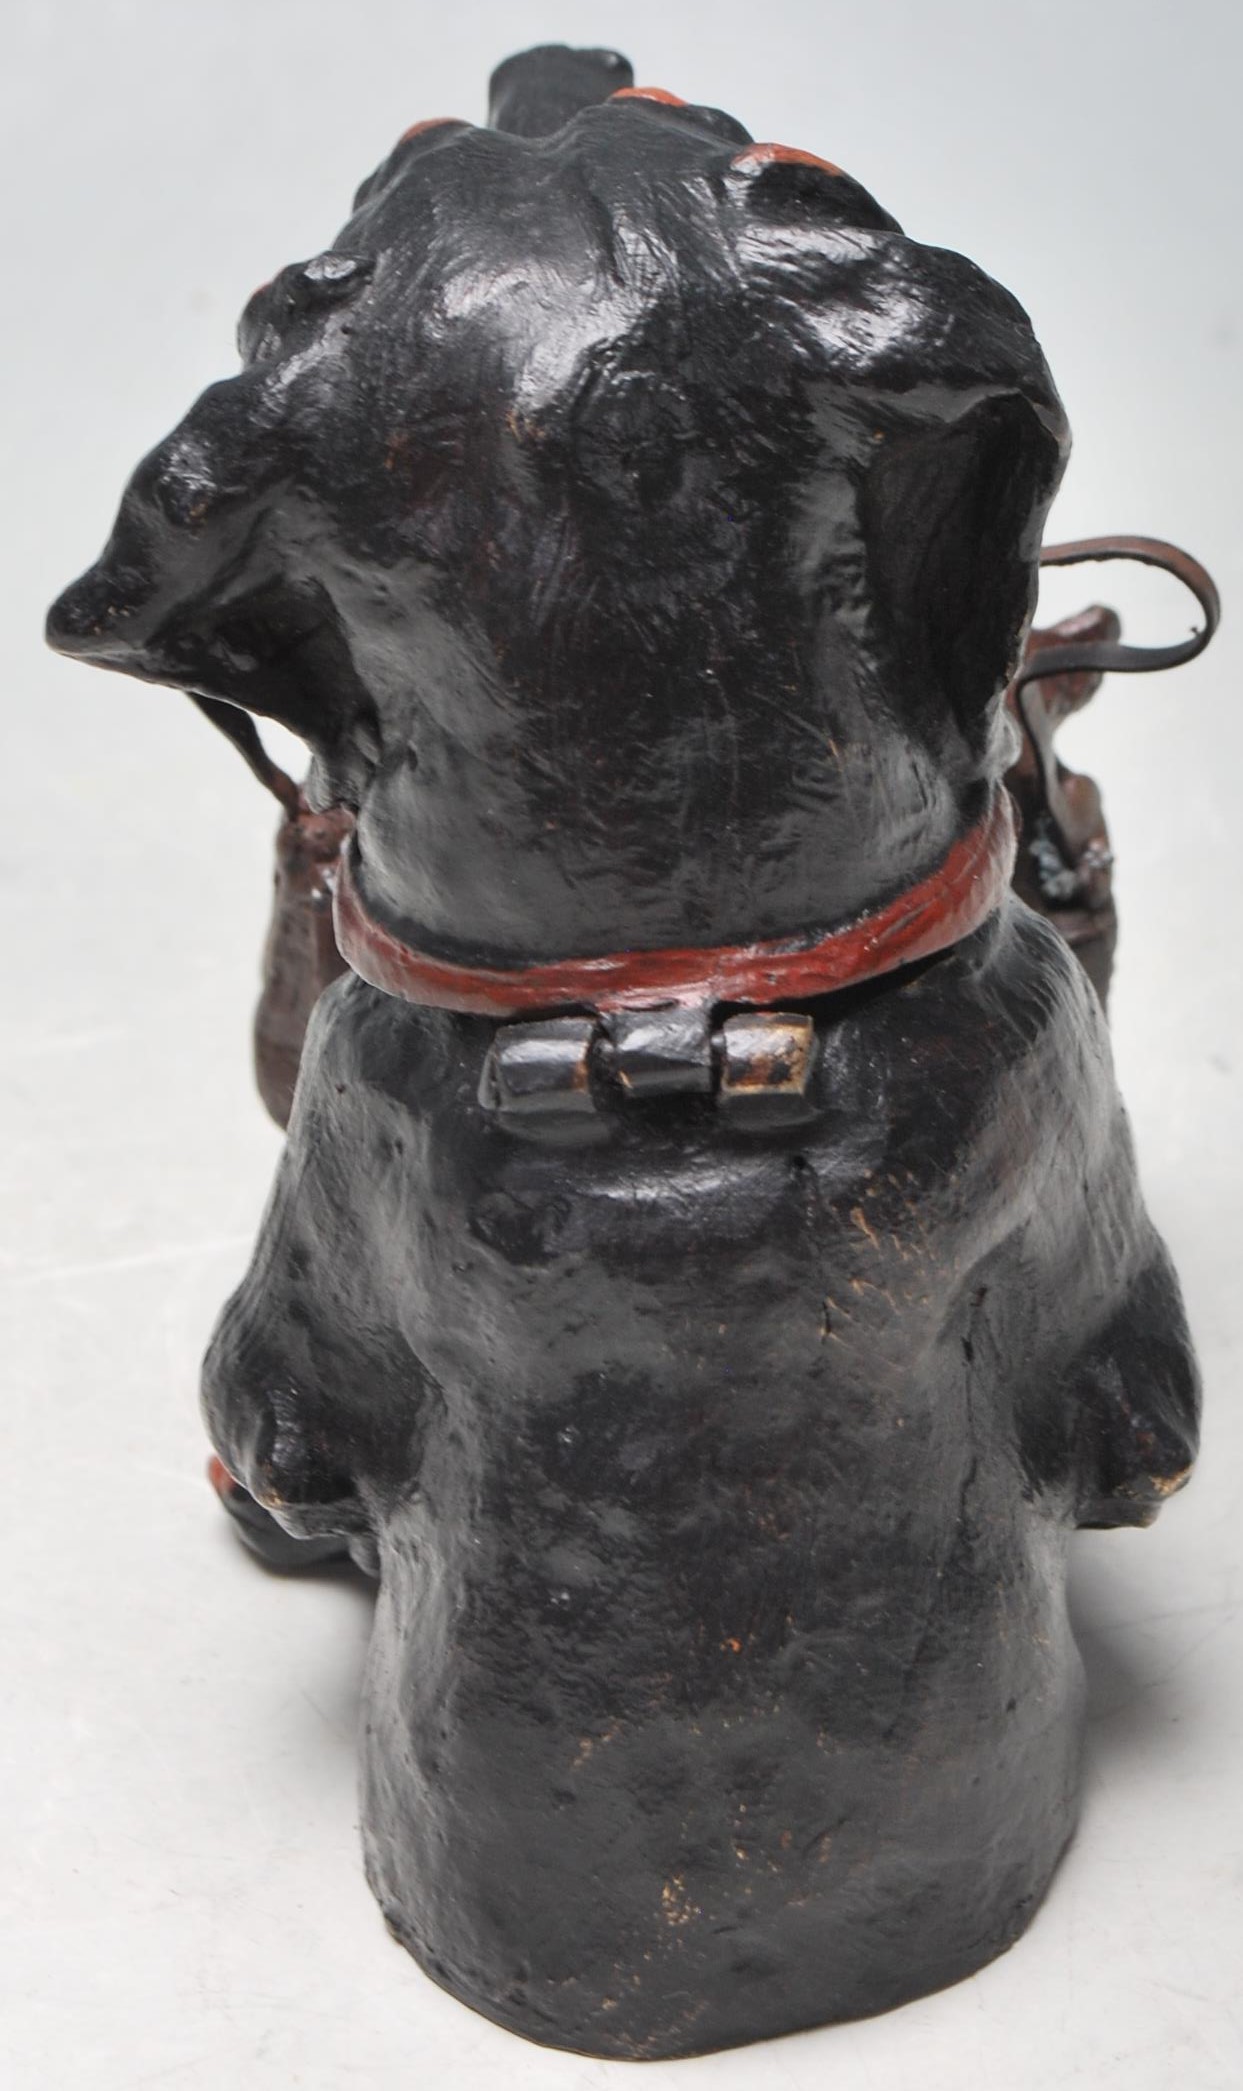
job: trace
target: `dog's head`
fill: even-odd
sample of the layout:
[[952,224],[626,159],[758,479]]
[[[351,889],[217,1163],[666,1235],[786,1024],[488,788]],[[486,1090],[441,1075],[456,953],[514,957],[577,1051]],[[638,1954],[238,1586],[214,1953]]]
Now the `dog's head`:
[[135,473],[104,556],[54,607],[49,633],[61,650],[285,720],[316,750],[319,793],[358,807],[361,872],[378,913],[445,955],[516,960],[642,944],[722,942],[823,928],[929,868],[1003,764],[998,705],[1030,615],[1041,529],[1067,447],[1063,414],[1025,314],[963,257],[914,243],[856,182],[811,155],[754,143],[731,117],[635,89],[615,55],[551,51],[509,62],[495,78],[492,128],[445,120],[414,126],[362,190],[331,249],[283,271],[248,302],[241,324],[242,372],[211,388]]

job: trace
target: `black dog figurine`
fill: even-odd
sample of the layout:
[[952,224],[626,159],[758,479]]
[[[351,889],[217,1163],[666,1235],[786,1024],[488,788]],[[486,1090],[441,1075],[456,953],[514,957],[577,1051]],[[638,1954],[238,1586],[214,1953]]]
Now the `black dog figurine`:
[[137,472],[102,560],[56,604],[50,634],[62,651],[288,723],[312,745],[311,803],[351,832],[335,887],[337,941],[350,969],[315,1007],[281,1171],[251,1272],[221,1318],[204,1388],[222,1479],[313,1551],[348,1546],[380,1575],[364,1737],[367,1871],[393,1932],[442,1985],[496,2021],[547,2044],[625,2058],[682,2055],[895,2005],[973,1971],[1016,1939],[1038,1904],[1074,1824],[1083,1692],[1063,1594],[1073,1528],[1146,1522],[1185,1478],[1195,1445],[1196,1377],[1174,1276],[1143,1209],[1098,1001],[1058,932],[1012,895],[1014,731],[1004,701],[1029,628],[1044,519],[1068,450],[1064,414],[1024,311],[966,259],[913,242],[855,181],[811,154],[753,141],[732,117],[634,86],[618,56],[548,50],[510,61],[494,78],[491,126],[416,124],[363,189],[338,241],[254,295],[242,320],[243,372],[211,389]]

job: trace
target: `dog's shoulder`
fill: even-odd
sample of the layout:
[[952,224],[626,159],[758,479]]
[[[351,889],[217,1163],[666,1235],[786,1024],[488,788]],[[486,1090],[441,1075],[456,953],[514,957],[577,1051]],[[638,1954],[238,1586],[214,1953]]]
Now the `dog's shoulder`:
[[[1081,1524],[1147,1523],[1187,1476],[1198,1438],[1199,1378],[1176,1276],[1142,1196],[1127,1117],[1116,1084],[1107,1029],[1096,995],[1070,949],[1044,919],[1013,898],[981,935],[863,1018],[860,1031],[888,1104],[884,1146],[908,1171],[910,1227],[917,1236],[931,1229],[944,1270],[944,1328],[958,1336],[973,1374],[1013,1407],[1020,1457],[1033,1481],[1063,1481]],[[886,1220],[902,1210],[889,1199],[879,1206]]]

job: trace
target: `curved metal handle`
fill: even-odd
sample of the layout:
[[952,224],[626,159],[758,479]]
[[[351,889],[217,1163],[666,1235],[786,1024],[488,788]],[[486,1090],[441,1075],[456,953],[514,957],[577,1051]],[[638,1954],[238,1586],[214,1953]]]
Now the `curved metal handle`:
[[1204,614],[1204,626],[1186,639],[1163,647],[1136,647],[1109,640],[1086,641],[1043,648],[1022,664],[1012,683],[1016,705],[1040,781],[1045,813],[1064,863],[1074,868],[1076,855],[1058,813],[1060,794],[1057,760],[1050,736],[1039,733],[1024,685],[1067,674],[1153,672],[1186,663],[1205,650],[1220,622],[1220,603],[1217,589],[1209,573],[1191,555],[1164,541],[1135,536],[1081,540],[1043,547],[1040,557],[1041,566],[1058,566],[1128,558],[1173,574],[1194,595]]
[[1138,561],[1172,574],[1194,595],[1204,614],[1204,626],[1184,640],[1162,647],[1137,647],[1113,641],[1089,641],[1044,649],[1023,664],[1013,682],[1017,691],[1027,683],[1065,674],[1087,672],[1152,672],[1187,663],[1205,649],[1220,623],[1220,599],[1212,577],[1190,554],[1164,541],[1136,536],[1082,540],[1043,547],[1039,558],[1042,567],[1121,559]]

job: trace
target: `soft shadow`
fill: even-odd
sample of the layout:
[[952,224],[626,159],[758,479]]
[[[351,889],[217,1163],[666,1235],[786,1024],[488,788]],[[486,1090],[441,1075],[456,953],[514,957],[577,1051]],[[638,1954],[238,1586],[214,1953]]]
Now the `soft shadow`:
[[1119,1568],[1096,1553],[1090,1542],[1072,1545],[1069,1564],[1068,1611],[1073,1634],[1082,1656],[1087,1680],[1088,1757],[1090,1766],[1103,1768],[1116,1760],[1145,1755],[1187,1704],[1174,1675],[1187,1649],[1187,1621],[1178,1611],[1138,1620],[1120,1616]]
[[329,1613],[323,1655],[314,1680],[304,1680],[301,1691],[318,1716],[353,1743],[357,1738],[378,1583],[348,1562],[327,1563],[302,1571],[295,1580],[316,1584],[316,1595],[324,1600]]
[[287,1588],[291,1597],[298,1588],[307,1588],[318,1612],[323,1609],[309,1650],[303,1642],[304,1658],[310,1662],[299,1677],[286,1672],[284,1681],[306,1705],[316,1727],[329,1729],[339,1741],[353,1743],[357,1733],[379,1581],[359,1569],[349,1558],[273,1564],[252,1550],[226,1517],[220,1539],[244,1573]]

